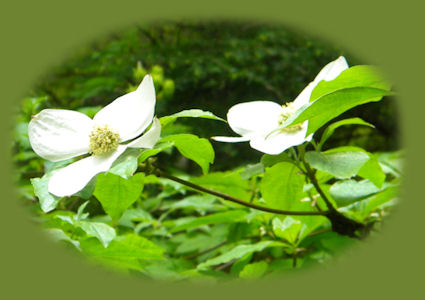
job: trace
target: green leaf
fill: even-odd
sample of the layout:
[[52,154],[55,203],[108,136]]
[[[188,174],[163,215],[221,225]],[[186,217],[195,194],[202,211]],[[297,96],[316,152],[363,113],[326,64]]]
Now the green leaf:
[[293,161],[288,155],[286,152],[282,152],[282,153],[278,155],[274,155],[264,154],[261,158],[261,163],[266,167],[270,167],[277,163],[282,162],[293,162]]
[[59,202],[61,198],[54,195],[48,192],[48,186],[49,180],[52,175],[52,173],[47,173],[41,178],[33,178],[31,179],[31,183],[33,186],[35,195],[38,197],[42,211],[46,213],[55,209]]
[[394,175],[396,177],[400,177],[402,173],[402,169],[403,151],[397,151],[393,152],[388,152],[380,153],[376,156],[384,172],[387,173]]
[[374,68],[369,66],[356,66],[342,72],[334,81],[321,81],[312,92],[309,103],[305,105],[301,108],[277,129],[277,130],[309,120],[306,136],[314,132],[329,121],[353,107],[370,102],[380,101],[382,97],[391,94],[389,85],[385,82]]
[[127,149],[113,164],[111,168],[107,172],[110,173],[118,175],[126,179],[130,178],[134,173],[137,169],[138,165],[138,158],[141,154],[140,150],[136,149]]
[[162,127],[164,127],[174,122],[178,118],[182,117],[203,118],[221,121],[226,122],[225,120],[221,118],[216,116],[212,113],[207,111],[203,111],[199,109],[192,109],[188,110],[184,110],[178,113],[176,113],[172,115],[163,117],[159,119]]
[[289,242],[290,244],[295,245],[297,244],[297,241],[303,226],[302,222],[299,221],[289,216],[286,216],[283,222],[278,218],[274,218],[272,222],[273,228],[273,232],[279,237]]
[[276,164],[272,167],[267,169],[261,182],[260,189],[263,198],[268,206],[271,207],[284,210],[288,210],[301,198],[303,190],[304,180],[304,175],[300,174],[300,171],[296,165],[288,162],[281,162]]
[[157,143],[153,149],[149,149],[143,150],[138,159],[138,163],[142,163],[143,162],[150,157],[155,155],[159,153],[172,147],[174,143],[170,142],[166,142],[164,143]]
[[256,163],[258,164],[248,165],[246,166],[240,174],[243,179],[250,179],[251,177],[259,175],[264,173],[264,165],[261,163]]
[[394,200],[398,199],[399,195],[399,187],[397,186],[390,186],[381,192],[377,194],[372,196],[364,201],[366,202],[364,208],[364,214],[368,214],[374,210],[387,203]]
[[329,191],[330,194],[337,204],[339,208],[340,207],[346,206],[352,203],[363,199],[367,197],[380,191],[373,183],[368,180],[359,181],[351,180],[346,180],[344,181],[339,181],[332,185]]
[[166,137],[161,140],[163,142],[173,142],[175,147],[177,148],[182,155],[194,161],[201,167],[204,174],[208,173],[209,166],[214,160],[214,151],[210,143],[207,139],[201,138],[191,134],[179,134],[175,135],[171,135]]
[[117,175],[109,173],[98,174],[97,182],[94,194],[101,204],[107,214],[114,220],[118,220],[127,208],[135,202],[139,197],[143,189],[144,175],[143,173],[138,173],[129,179],[125,179]]
[[148,260],[162,260],[164,250],[147,239],[135,234],[129,234],[118,237],[111,242],[107,248],[103,247],[97,240],[92,238],[83,240],[79,243],[84,253],[99,261],[121,269],[134,269],[138,270],[142,268],[141,261]]
[[358,172],[357,175],[358,175],[363,178],[370,180],[377,188],[381,188],[385,181],[386,176],[383,170],[376,157],[371,154],[369,159],[361,168]]
[[180,225],[176,226],[169,231],[172,233],[184,230],[198,227],[204,225],[224,223],[230,223],[235,222],[241,219],[249,213],[243,210],[231,210],[229,211],[221,212],[212,214],[194,219]]
[[248,192],[249,186],[247,181],[242,179],[241,175],[239,173],[231,172],[215,172],[199,177],[194,177],[190,179],[191,182],[202,186],[208,188],[230,195],[243,200],[249,200],[250,196]]
[[98,222],[82,221],[78,221],[77,220],[76,225],[86,232],[87,235],[95,237],[100,241],[105,248],[109,245],[109,244],[116,236],[116,234],[115,229],[108,225],[104,223]]
[[308,163],[313,167],[319,170],[330,174],[338,178],[349,178],[357,174],[361,168],[369,159],[369,155],[362,151],[332,151],[322,152],[310,151],[305,154],[305,158]]
[[367,65],[357,65],[345,70],[335,79],[331,81],[321,81],[316,87],[313,91],[310,98],[310,102],[313,102],[322,97],[328,95],[337,91],[343,90],[351,88],[366,87],[379,89],[389,91],[391,87],[389,83],[385,81],[380,72],[376,67]]
[[371,123],[366,122],[360,118],[349,118],[351,119],[346,119],[333,123],[326,128],[322,135],[319,145],[318,144],[319,150],[327,140],[334,132],[337,128],[342,126],[349,125],[361,125],[368,126],[374,128],[374,127]]
[[210,266],[226,263],[232,260],[241,258],[248,254],[255,252],[261,251],[268,247],[284,247],[288,246],[284,243],[272,241],[262,241],[256,244],[246,245],[240,245],[225,253],[200,264],[196,267],[199,269],[204,269]]
[[268,266],[268,265],[265,261],[261,261],[255,263],[247,264],[240,273],[238,277],[245,279],[257,279],[264,275],[267,270]]

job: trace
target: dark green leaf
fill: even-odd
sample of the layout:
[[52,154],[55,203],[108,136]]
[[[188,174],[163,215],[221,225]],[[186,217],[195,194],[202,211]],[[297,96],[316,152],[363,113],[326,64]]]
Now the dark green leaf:
[[305,158],[308,163],[313,167],[317,169],[330,174],[338,178],[349,178],[357,174],[360,169],[369,159],[369,157],[367,153],[360,151],[334,151],[320,152],[310,151],[305,154]]
[[351,180],[347,180],[343,181],[339,181],[332,185],[329,192],[332,197],[337,203],[338,207],[342,207],[363,199],[375,193],[379,192],[379,190],[373,183],[368,180],[359,181]]

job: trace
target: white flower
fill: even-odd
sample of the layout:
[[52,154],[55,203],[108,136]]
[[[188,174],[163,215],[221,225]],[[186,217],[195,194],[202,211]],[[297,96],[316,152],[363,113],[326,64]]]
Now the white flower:
[[319,82],[323,80],[329,81],[334,79],[343,71],[348,68],[345,58],[342,56],[328,64],[322,69],[313,81],[309,83],[293,102],[282,105],[269,101],[256,101],[240,103],[230,108],[227,114],[227,118],[229,125],[233,131],[242,136],[240,137],[212,137],[213,140],[224,142],[238,142],[249,141],[252,148],[268,154],[276,155],[293,146],[298,145],[311,140],[312,134],[306,137],[308,121],[285,128],[279,131],[272,132],[304,105],[308,103],[312,92]]
[[[43,158],[52,161],[60,161],[88,153],[93,154],[69,165],[55,172],[50,179],[48,187],[49,192],[57,196],[69,196],[83,189],[86,185],[96,174],[107,171],[115,160],[128,148],[152,148],[159,139],[161,130],[159,120],[154,117],[154,112],[156,99],[153,81],[151,75],[146,75],[136,91],[121,96],[100,110],[92,119],[80,112],[60,109],[45,109],[33,117],[29,124],[28,131],[30,143],[34,151]],[[151,127],[146,133],[139,137],[145,130],[152,123]],[[121,143],[133,140],[125,145]]]

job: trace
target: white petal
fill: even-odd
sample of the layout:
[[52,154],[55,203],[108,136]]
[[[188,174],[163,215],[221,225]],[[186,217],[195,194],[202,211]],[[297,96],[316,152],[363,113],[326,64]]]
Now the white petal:
[[[267,137],[263,135],[252,138],[250,142],[250,146],[255,149],[268,154],[275,155],[279,154],[289,148],[293,146],[299,145],[308,139],[305,136],[307,128],[307,121],[303,125],[303,129],[299,131],[294,133],[278,132]],[[307,137],[311,139],[312,135],[310,135]]]
[[93,124],[93,120],[87,116],[79,112],[69,110],[57,109],[45,109],[33,117],[29,124],[28,129],[29,141],[34,151],[43,158],[52,161],[59,161],[87,153],[89,150],[89,135],[92,129]]
[[127,146],[121,144],[116,151],[107,156],[90,156],[71,164],[55,172],[50,179],[48,187],[49,192],[60,197],[72,195],[83,189],[92,178],[99,173],[107,171],[115,160],[126,150]]
[[348,64],[343,56],[340,56],[339,58],[329,63],[324,67],[322,69],[319,73],[314,80],[314,82],[319,82],[322,80],[330,81],[334,79],[343,71],[348,68]]
[[149,149],[153,148],[159,139],[160,138],[161,130],[161,125],[159,120],[155,117],[153,120],[151,128],[144,134],[140,137],[129,143],[127,146],[131,148],[149,148]]
[[249,141],[250,139],[250,137],[232,137],[218,136],[214,136],[216,137],[211,137],[211,139],[216,141],[223,142],[235,143],[236,142],[242,142]]
[[334,79],[343,71],[348,68],[348,64],[343,56],[341,56],[337,59],[329,63],[324,67],[322,69],[316,77],[313,82],[310,82],[307,86],[298,96],[294,101],[294,106],[298,109],[309,102],[311,94],[313,90],[321,80],[330,81]]
[[277,103],[269,101],[254,101],[252,102],[247,102],[238,104],[230,108],[227,115],[228,122],[233,131],[243,136],[253,136],[262,133],[270,132],[278,126],[279,117],[282,111],[282,107]]
[[106,124],[119,133],[122,141],[125,141],[133,138],[141,134],[150,124],[154,115],[155,104],[156,100],[155,95],[155,91],[152,78],[150,75],[146,75],[137,90],[122,96],[118,98],[102,109],[95,115],[94,120],[95,123],[101,125]]

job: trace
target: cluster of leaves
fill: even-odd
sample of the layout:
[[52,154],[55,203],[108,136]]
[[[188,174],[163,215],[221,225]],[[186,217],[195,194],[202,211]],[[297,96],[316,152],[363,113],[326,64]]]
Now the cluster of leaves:
[[[350,68],[334,81],[320,83],[313,92],[310,103],[284,123],[282,128],[309,119],[308,133],[314,133],[317,141],[278,155],[263,155],[253,164],[239,163],[236,167],[228,162],[239,153],[228,156],[222,164],[232,166],[223,171],[212,170],[214,160],[220,161],[207,137],[211,135],[185,126],[183,120],[221,123],[222,119],[209,112],[198,109],[188,109],[160,118],[162,129],[161,138],[153,150],[129,149],[115,162],[109,171],[98,175],[80,192],[70,197],[59,198],[47,192],[47,184],[52,172],[70,163],[73,159],[55,163],[42,160],[32,151],[28,141],[27,126],[32,115],[47,107],[64,106],[77,109],[91,117],[100,109],[100,99],[107,94],[130,89],[146,71],[135,60],[130,69],[123,68],[116,72],[111,69],[126,64],[123,48],[132,53],[143,47],[134,37],[142,33],[159,49],[164,41],[158,42],[155,29],[140,28],[124,34],[128,39],[105,43],[110,56],[116,50],[117,64],[108,64],[112,57],[95,51],[85,69],[81,68],[81,61],[71,67],[76,74],[58,82],[70,81],[60,89],[48,80],[38,90],[45,90],[46,96],[27,98],[22,102],[14,138],[14,155],[20,192],[36,216],[36,220],[58,241],[96,261],[139,276],[158,279],[215,281],[233,278],[252,279],[283,274],[293,270],[327,262],[348,245],[358,244],[359,240],[335,233],[330,220],[324,215],[288,215],[271,213],[224,200],[216,195],[197,191],[195,185],[234,197],[246,203],[272,209],[320,213],[328,209],[328,202],[347,218],[366,225],[368,229],[378,229],[382,219],[397,201],[401,172],[402,152],[372,152],[344,143],[332,148],[332,137],[345,128],[372,128],[376,125],[356,117],[330,122],[355,106],[380,100],[389,93],[389,87],[370,67],[360,66]],[[236,93],[248,86],[252,89],[267,82],[255,82],[249,70],[239,73],[230,66],[222,66],[215,71],[199,58],[206,53],[193,56],[193,61],[181,60],[188,47],[202,40],[184,37],[190,25],[160,26],[164,40],[173,35],[182,48],[171,58],[158,51],[161,60],[146,69],[156,74],[156,89],[163,92],[164,107],[179,107],[176,103],[184,93],[188,99],[221,99],[217,93],[225,92],[222,82],[239,83]],[[282,55],[295,56],[290,48],[277,49],[271,29],[249,28],[241,31],[248,36],[258,34],[259,43],[276,47],[275,53],[254,43],[253,51],[239,39],[224,57],[237,63],[263,68],[262,63],[246,64],[247,59],[269,60],[282,59]],[[83,77],[106,69],[121,80],[105,83],[105,77],[92,77],[101,81],[80,90],[87,82]],[[179,163],[169,163],[184,156],[184,164],[190,163],[195,172],[183,173]],[[200,98],[191,87],[194,82],[208,92]],[[307,165],[312,168],[323,195],[308,175]],[[189,76],[178,76],[172,72],[186,65]],[[287,33],[288,44],[300,46],[295,38]],[[308,82],[307,77],[291,76],[291,80]],[[165,80],[161,65],[166,65],[170,75]],[[199,34],[214,31],[215,26],[202,28]],[[182,184],[171,179],[176,176],[190,184]],[[212,48],[210,54],[217,57],[220,48]],[[172,176],[156,172],[157,168],[168,171]],[[266,67],[262,74],[277,71]],[[276,74],[272,74],[271,85],[276,79]],[[220,73],[223,69],[230,68],[227,73]],[[263,76],[253,76],[260,81]],[[198,107],[203,108],[201,100]]]

